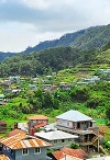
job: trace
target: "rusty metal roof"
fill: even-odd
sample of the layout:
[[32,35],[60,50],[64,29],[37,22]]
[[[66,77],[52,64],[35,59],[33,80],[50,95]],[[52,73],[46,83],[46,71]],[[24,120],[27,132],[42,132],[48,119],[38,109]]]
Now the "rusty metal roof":
[[43,115],[36,115],[28,117],[29,120],[48,120],[48,117]]
[[45,141],[35,137],[24,134],[17,134],[17,135],[1,139],[0,142],[1,143],[8,147],[12,149],[17,149],[30,148],[43,147],[47,147],[51,146],[51,144]]
[[0,160],[10,160],[8,157],[3,154],[0,155]]
[[80,149],[73,149],[66,147],[62,148],[61,151],[62,151],[66,154],[77,158],[83,159],[88,158],[88,155],[84,150]]
[[16,128],[17,129],[13,129],[13,130],[9,132],[8,137],[10,137],[16,135],[20,133],[21,134],[26,134],[26,132],[20,129]]
[[48,124],[45,122],[44,122],[34,125],[34,128],[38,128],[46,126]]
[[82,159],[72,156],[69,155],[62,151],[59,150],[57,151],[52,152],[52,154],[55,158],[57,160],[66,160],[64,159],[71,160],[82,160]]

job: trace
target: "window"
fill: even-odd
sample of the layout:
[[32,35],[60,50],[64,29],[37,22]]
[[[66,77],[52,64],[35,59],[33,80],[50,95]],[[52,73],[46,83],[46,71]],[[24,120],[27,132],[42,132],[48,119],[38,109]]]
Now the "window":
[[29,150],[26,148],[25,147],[22,151],[23,156],[24,155],[28,155],[29,154]]
[[62,140],[63,144],[65,140],[63,138]]
[[35,148],[34,151],[35,154],[37,154],[41,153],[41,148]]
[[57,140],[54,140],[54,143],[57,143]]

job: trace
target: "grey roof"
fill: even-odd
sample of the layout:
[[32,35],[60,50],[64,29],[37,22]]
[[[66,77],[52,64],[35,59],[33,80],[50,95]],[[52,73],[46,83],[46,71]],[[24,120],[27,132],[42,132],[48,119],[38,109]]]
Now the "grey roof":
[[84,114],[78,111],[74,110],[69,110],[71,111],[68,111],[58,116],[56,116],[56,118],[66,120],[75,122],[88,121],[92,121],[92,118],[87,116]]
[[47,139],[48,140],[52,140],[65,139],[71,139],[78,138],[78,136],[77,135],[73,135],[62,131],[56,130],[57,131],[45,132],[39,132],[35,133],[35,136],[37,136],[41,138]]

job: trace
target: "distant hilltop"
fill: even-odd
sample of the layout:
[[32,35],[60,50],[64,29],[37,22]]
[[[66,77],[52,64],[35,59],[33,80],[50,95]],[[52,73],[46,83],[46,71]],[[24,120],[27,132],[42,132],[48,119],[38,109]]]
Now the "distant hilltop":
[[[110,41],[110,24],[107,25],[99,26],[92,27],[85,29],[72,33],[68,33],[62,36],[61,38],[53,40],[41,42],[37,45],[33,47],[29,47],[25,50],[20,53],[26,54],[30,54],[29,53],[43,50],[49,48],[61,46],[70,46],[74,48],[77,48],[81,50],[89,50],[95,48],[99,48],[106,44]],[[1,62],[4,58],[13,56],[16,53],[11,53],[9,52],[4,54],[4,52],[0,52],[0,60]]]

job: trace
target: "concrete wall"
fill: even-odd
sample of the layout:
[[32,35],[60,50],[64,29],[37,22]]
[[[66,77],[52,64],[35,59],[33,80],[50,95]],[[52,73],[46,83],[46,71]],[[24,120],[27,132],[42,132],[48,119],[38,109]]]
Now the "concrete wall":
[[46,148],[41,148],[41,153],[36,154],[35,152],[34,154],[34,149],[32,148],[29,149],[29,154],[27,155],[22,155],[22,150],[17,150],[16,152],[16,156],[15,154],[16,159],[14,160],[46,160]]
[[75,140],[73,139],[65,139],[64,141],[62,140],[53,140],[49,142],[53,145],[52,146],[51,148],[56,148],[54,149],[58,148],[61,148],[65,146],[68,147],[70,147],[71,144],[75,142]]
[[73,128],[73,122],[67,121],[68,120],[57,119],[56,122],[56,124],[62,126],[70,128]]
[[22,153],[22,149],[16,150],[11,151],[9,148],[8,150],[6,146],[6,149],[4,146],[3,153],[9,157],[10,159],[11,160],[47,160],[47,155],[46,154],[47,148],[41,148],[41,153],[36,154],[38,153],[34,153],[34,148],[30,148],[29,151],[28,155],[23,155]]

